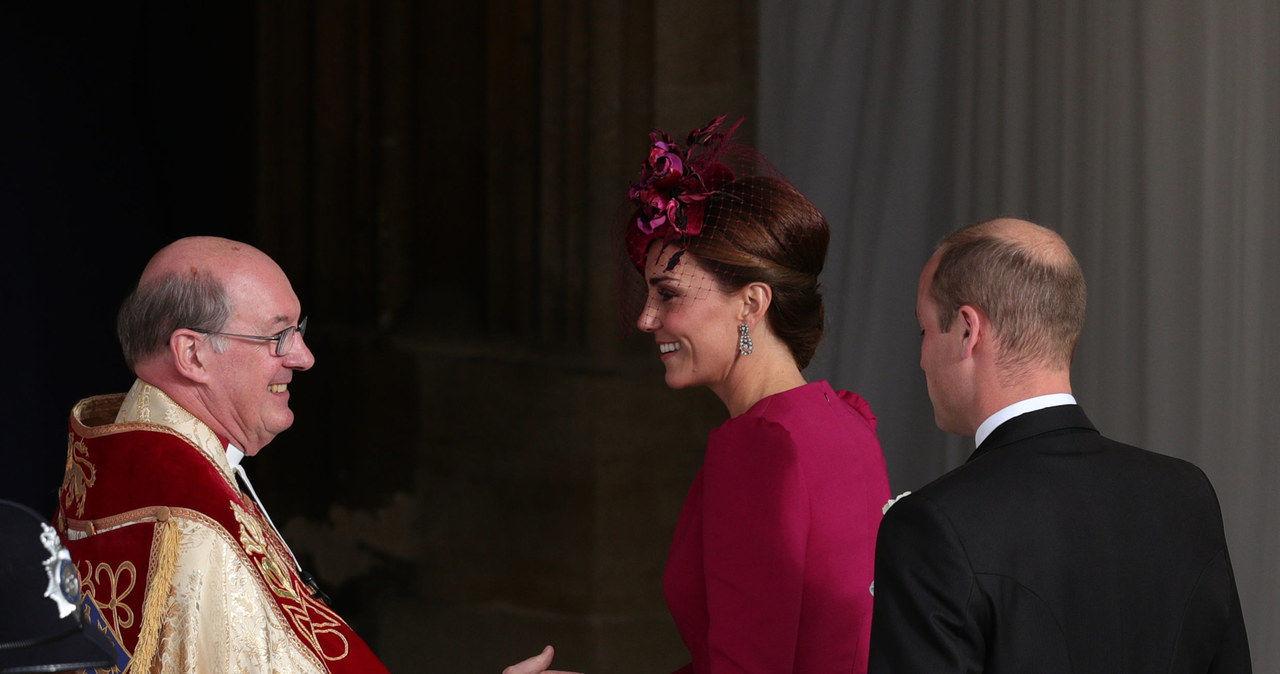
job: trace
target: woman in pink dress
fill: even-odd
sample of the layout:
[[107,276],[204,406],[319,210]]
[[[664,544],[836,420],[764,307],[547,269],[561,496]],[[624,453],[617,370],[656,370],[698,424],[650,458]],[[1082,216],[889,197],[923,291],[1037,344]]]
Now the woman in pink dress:
[[639,180],[628,193],[636,208],[625,229],[626,252],[643,279],[645,300],[636,325],[654,337],[669,387],[707,386],[724,402],[730,418],[710,434],[703,466],[690,488],[675,532],[664,577],[664,594],[692,661],[681,672],[866,672],[871,608],[875,533],[890,490],[869,404],[856,394],[834,390],[826,381],[806,382],[803,374],[823,333],[823,305],[818,285],[830,234],[823,214],[753,151],[732,141],[734,127],[722,132],[723,117],[691,133],[683,147],[656,131]]

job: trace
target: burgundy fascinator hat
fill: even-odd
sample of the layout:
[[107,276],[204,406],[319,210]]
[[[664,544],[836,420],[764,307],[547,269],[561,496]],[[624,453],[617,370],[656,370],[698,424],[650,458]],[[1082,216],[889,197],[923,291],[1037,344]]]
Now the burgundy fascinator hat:
[[757,280],[774,289],[768,317],[770,328],[788,345],[801,368],[807,365],[822,332],[824,310],[818,284],[829,241],[829,226],[820,211],[753,148],[735,141],[734,135],[742,120],[724,128],[725,115],[690,133],[682,146],[661,131],[651,132],[649,151],[637,179],[628,189],[629,215],[623,222],[618,268],[620,317],[644,330],[654,329],[662,315],[686,301],[703,299],[715,291],[728,291]]
[[636,209],[627,223],[625,238],[628,257],[636,269],[643,269],[648,246],[656,239],[671,241],[697,236],[704,233],[705,217],[709,203],[721,187],[735,179],[734,165],[744,167],[762,163],[762,158],[750,148],[734,143],[732,137],[743,119],[722,130],[726,115],[721,115],[706,125],[689,133],[683,146],[672,141],[668,133],[658,130],[651,132],[649,153],[641,168],[639,181],[631,185],[627,196]]

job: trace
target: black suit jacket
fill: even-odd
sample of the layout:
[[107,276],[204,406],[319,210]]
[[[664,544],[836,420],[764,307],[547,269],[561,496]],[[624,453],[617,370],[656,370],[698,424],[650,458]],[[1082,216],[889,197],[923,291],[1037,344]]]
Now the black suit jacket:
[[1028,672],[1097,674],[1251,672],[1248,645],[1216,495],[1204,473],[1190,463],[1115,442],[1100,435],[1078,406],[1069,405],[1024,414],[999,426],[962,466],[894,504],[881,523],[877,540],[870,673]]

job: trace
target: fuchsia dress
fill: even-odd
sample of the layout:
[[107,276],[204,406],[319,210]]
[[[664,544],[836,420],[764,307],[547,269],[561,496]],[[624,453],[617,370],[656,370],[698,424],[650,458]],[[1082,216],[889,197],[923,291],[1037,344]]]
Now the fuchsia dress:
[[692,663],[679,671],[701,674],[725,672],[865,672],[867,668],[875,540],[882,509],[890,496],[884,458],[875,431],[875,418],[865,400],[848,391],[835,392],[826,381],[818,381],[762,399],[746,412],[711,432],[703,466],[691,486],[676,529],[664,576],[664,595],[679,631],[692,656]]

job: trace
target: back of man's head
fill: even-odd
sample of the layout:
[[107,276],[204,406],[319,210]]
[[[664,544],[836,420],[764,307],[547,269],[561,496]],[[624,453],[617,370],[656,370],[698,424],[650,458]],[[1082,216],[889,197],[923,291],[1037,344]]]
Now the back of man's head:
[[1050,230],[1026,221],[1000,218],[963,228],[946,237],[939,245],[930,294],[937,306],[940,330],[947,331],[957,310],[964,305],[974,306],[986,315],[1000,348],[997,363],[1003,379],[1020,377],[1039,368],[1061,371],[1068,370],[1085,320],[1086,286],[1080,266],[1062,238]]

